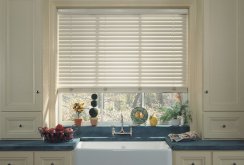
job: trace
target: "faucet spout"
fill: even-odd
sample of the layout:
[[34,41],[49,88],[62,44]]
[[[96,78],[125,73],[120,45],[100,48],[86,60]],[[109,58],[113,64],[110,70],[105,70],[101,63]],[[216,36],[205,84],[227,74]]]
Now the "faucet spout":
[[113,125],[112,129],[112,133],[113,137],[115,135],[128,135],[132,136],[132,127],[130,127],[130,131],[128,132],[127,133],[124,129],[124,125],[123,116],[121,113],[121,128],[119,132],[117,132],[116,133],[115,128]]

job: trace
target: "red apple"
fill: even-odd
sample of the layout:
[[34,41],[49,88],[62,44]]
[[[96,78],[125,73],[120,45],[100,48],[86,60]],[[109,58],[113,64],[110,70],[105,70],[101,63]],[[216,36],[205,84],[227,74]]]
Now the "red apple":
[[64,131],[64,133],[72,133],[73,131],[73,129],[71,128],[66,128]]
[[53,134],[57,131],[53,128],[51,128],[47,131],[51,134]]
[[59,132],[60,131],[64,131],[64,129],[63,125],[59,124],[55,127],[55,130]]

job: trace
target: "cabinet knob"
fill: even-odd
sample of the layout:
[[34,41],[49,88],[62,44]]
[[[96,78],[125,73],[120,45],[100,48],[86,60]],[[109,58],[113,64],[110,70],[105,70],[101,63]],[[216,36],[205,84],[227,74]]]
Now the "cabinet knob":
[[234,161],[233,165],[237,165]]
[[191,162],[191,165],[195,165],[194,161],[192,164]]
[[206,89],[205,94],[208,94],[208,90],[207,91]]
[[39,94],[41,92],[38,90],[36,90],[36,94]]
[[22,124],[21,125],[20,123],[19,128],[22,128]]
[[11,165],[11,163],[6,164],[9,165]]
[[54,165],[54,163],[49,164],[52,165]]
[[[222,125],[222,128],[226,128],[226,125]],[[234,164],[233,163],[233,165],[234,165]]]

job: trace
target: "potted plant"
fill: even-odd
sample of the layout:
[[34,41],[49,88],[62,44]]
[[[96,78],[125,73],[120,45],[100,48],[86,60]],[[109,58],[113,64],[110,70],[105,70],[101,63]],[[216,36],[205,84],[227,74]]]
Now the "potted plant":
[[73,108],[74,110],[77,114],[77,118],[75,119],[74,120],[76,126],[81,126],[82,121],[82,117],[81,119],[80,116],[81,112],[83,112],[85,108],[85,103],[83,102],[76,102],[78,103],[74,103]]
[[163,114],[160,118],[161,121],[165,122],[169,122],[169,124],[174,125],[179,125],[180,123],[179,119],[178,118],[179,114],[180,116],[180,109],[178,105],[179,104],[176,104],[170,107],[164,107],[161,109],[163,113]]
[[98,109],[95,107],[97,107],[97,103],[96,98],[97,100],[97,94],[92,94],[91,97],[92,100],[91,103],[92,108],[89,110],[90,120],[90,122],[92,126],[96,126],[98,121],[97,114],[98,116]]
[[[180,124],[182,125],[190,119],[190,115],[188,111],[188,107],[187,102],[183,104],[179,103],[176,103],[172,106],[168,107],[164,107],[161,109],[163,113],[163,114],[160,118],[160,120],[165,122],[167,121],[170,123],[168,124],[175,125],[180,125]],[[180,117],[182,119],[185,119],[185,121],[183,120],[183,122],[180,121]]]
[[90,109],[89,112],[90,118],[90,122],[92,126],[96,126],[98,121],[97,114],[98,116],[98,109],[95,107],[94,107]]

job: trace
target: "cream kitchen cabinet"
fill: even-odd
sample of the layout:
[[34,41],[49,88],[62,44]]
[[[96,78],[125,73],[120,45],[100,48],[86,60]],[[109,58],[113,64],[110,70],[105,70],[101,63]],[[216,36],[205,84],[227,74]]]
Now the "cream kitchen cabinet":
[[40,138],[40,135],[37,128],[41,126],[42,125],[41,114],[43,113],[39,112],[30,112],[26,113],[20,112],[15,112],[15,114],[14,115],[8,112],[2,112],[1,119],[1,126],[3,127],[2,138],[7,139],[11,139],[15,138],[22,139]]
[[204,71],[203,80],[203,138],[234,139],[244,138],[244,133],[241,133],[242,131],[241,125],[243,124],[244,108],[244,76],[243,72],[244,68],[244,46],[244,0],[203,0],[204,13],[203,16],[204,31],[203,36],[204,40],[203,47],[203,57],[204,61],[203,70]]
[[[1,38],[3,41],[0,46],[2,48],[0,52],[0,64],[1,66],[0,71],[1,75],[0,80],[1,80],[0,87],[0,111],[2,111],[1,120],[6,120],[5,125],[1,124],[2,130],[2,137],[5,138],[35,138],[39,137],[37,131],[30,130],[30,127],[37,126],[32,123],[38,123],[38,126],[42,126],[42,58],[42,51],[41,6],[41,0],[0,0],[0,27],[0,35],[3,34]],[[36,119],[27,119],[30,115],[37,117]],[[18,129],[15,125],[19,122]],[[34,112],[38,112],[35,115]],[[5,118],[7,115],[8,119]],[[25,114],[26,118],[24,119]]]
[[173,151],[173,165],[243,165],[244,163],[244,151],[198,151],[190,150],[192,151],[187,151],[183,150],[185,151]]
[[204,69],[204,111],[216,112],[217,111],[233,111],[244,111],[244,76],[243,72],[244,68],[244,46],[243,48],[244,40],[244,0],[204,0]]
[[73,160],[72,153],[74,151],[36,151],[32,152],[28,151],[22,152],[24,151],[1,151],[0,154],[0,165],[72,165],[72,158]]
[[244,152],[242,151],[223,151],[221,152],[213,152],[213,165],[243,165],[244,163]]
[[34,156],[35,154],[34,159],[35,160],[34,165],[72,165],[72,151],[47,151],[43,152],[36,152],[35,151]]
[[5,151],[1,151],[0,154],[0,165],[33,165],[33,152],[21,152]]
[[212,160],[211,153],[210,151],[174,151],[173,154],[173,165],[210,165],[212,164]]
[[204,118],[203,120],[205,125],[204,126],[204,133],[205,137],[218,138],[227,138],[225,139],[232,138],[243,138],[244,136],[244,131],[242,131],[244,123],[244,112],[221,112],[223,113],[217,112],[204,112]]

